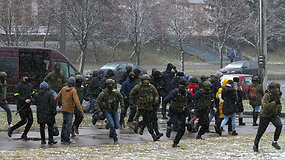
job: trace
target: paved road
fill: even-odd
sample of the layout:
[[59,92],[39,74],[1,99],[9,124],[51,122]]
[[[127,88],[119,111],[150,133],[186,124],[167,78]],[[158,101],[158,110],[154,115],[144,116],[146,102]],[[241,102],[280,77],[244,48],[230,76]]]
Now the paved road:
[[[15,131],[12,136],[12,138],[7,137],[7,132],[0,132],[0,142],[1,140],[0,150],[16,150],[37,148],[60,147],[66,146],[61,143],[59,135],[54,139],[58,141],[58,143],[52,146],[50,145],[40,145],[40,136],[39,132],[29,132],[27,136],[31,139],[26,141],[20,139],[21,133],[18,133]],[[113,144],[113,139],[108,137],[109,131],[102,126],[95,126],[93,127],[83,127],[79,128],[80,134],[75,137],[72,141],[76,143],[69,145],[72,146],[79,146],[96,145],[109,144]],[[136,143],[144,142],[149,141],[153,141],[150,135],[145,128],[144,135],[135,134],[130,128],[126,128],[121,130],[117,130],[119,141],[121,144]],[[241,126],[237,125],[237,131],[239,135],[243,135],[256,134],[257,128],[252,126],[252,118],[245,118],[244,120],[247,125],[245,126]],[[218,136],[214,131],[213,124],[215,123],[211,121],[210,130],[213,133],[206,133],[203,137],[207,138],[208,137],[214,137]],[[186,131],[183,139],[188,138],[192,139],[196,137],[197,133],[190,133]],[[160,141],[173,140],[176,133],[172,132],[171,136],[169,139],[165,136],[161,137]],[[166,124],[159,124],[160,131],[165,134],[166,129]],[[266,132],[274,132],[274,126],[270,124]],[[227,131],[223,132],[223,136],[228,136]],[[283,124],[285,119],[282,119]],[[227,130],[227,127],[224,129]],[[46,134],[47,136],[47,129]]]

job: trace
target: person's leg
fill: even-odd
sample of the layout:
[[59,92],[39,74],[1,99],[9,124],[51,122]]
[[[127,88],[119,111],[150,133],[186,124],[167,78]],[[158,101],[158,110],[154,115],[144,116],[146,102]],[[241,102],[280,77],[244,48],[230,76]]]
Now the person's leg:
[[25,137],[27,137],[27,135],[33,123],[33,114],[31,108],[30,107],[25,110],[27,116],[27,120],[28,120],[26,125],[25,128],[24,132],[22,136]]
[[70,132],[72,125],[73,114],[71,113],[66,112],[62,112],[63,114],[63,123],[62,127],[61,138],[62,142],[66,142],[70,143]]
[[277,142],[280,136],[282,128],[282,123],[279,117],[277,116],[271,119],[272,124],[276,127],[274,134],[274,142]]
[[197,139],[202,139],[202,138],[201,136],[206,133],[207,130],[209,125],[209,116],[207,112],[201,112],[199,116],[199,120],[198,122],[200,127],[201,125],[200,131],[199,129],[198,134],[196,138]]
[[257,133],[254,141],[254,145],[258,148],[258,146],[260,139],[266,130],[269,124],[270,120],[269,118],[264,117],[260,117],[260,125],[259,125]]
[[108,122],[110,129],[110,133],[111,137],[113,137],[115,143],[117,140],[117,135],[115,129],[115,119],[114,121],[113,116],[111,112],[105,111],[104,110],[104,114]]
[[173,147],[177,147],[177,143],[178,145],[185,132],[185,122],[186,118],[184,114],[179,114],[178,117],[178,130],[176,135],[174,141]]
[[120,126],[121,129],[124,125],[125,127],[125,121],[124,120],[126,116],[127,111],[129,107],[129,104],[127,99],[125,99],[124,102],[124,108],[121,108],[120,118],[119,122]]
[[49,139],[48,137],[49,141],[48,139],[48,144],[56,144],[57,142],[58,141],[54,141],[53,136],[53,129],[54,125],[55,124],[51,123],[46,124],[48,125],[48,135]]
[[236,131],[236,113],[232,113],[234,114],[231,114],[231,118],[232,130],[232,135],[238,135],[238,133]]
[[135,117],[137,117],[137,114],[139,118],[140,115],[137,111],[137,106],[135,105],[131,105],[130,108],[130,112],[128,120],[129,123],[132,123],[133,122]]
[[224,119],[222,120],[221,127],[224,128],[224,127],[228,121],[229,119],[229,115],[224,115]]
[[254,106],[253,115],[253,126],[258,126],[257,121],[260,108],[260,106]]
[[72,131],[73,131],[77,134],[79,134],[79,129],[78,131],[79,126],[81,123],[84,117],[77,108],[76,106],[74,113],[75,117],[75,119],[72,126]]
[[12,116],[10,108],[7,102],[8,101],[4,101],[0,106],[1,106],[2,109],[3,107],[3,111],[4,109],[7,114],[7,121],[9,126],[12,122]]
[[45,124],[40,124],[40,132],[41,140],[41,144],[46,144],[45,137]]

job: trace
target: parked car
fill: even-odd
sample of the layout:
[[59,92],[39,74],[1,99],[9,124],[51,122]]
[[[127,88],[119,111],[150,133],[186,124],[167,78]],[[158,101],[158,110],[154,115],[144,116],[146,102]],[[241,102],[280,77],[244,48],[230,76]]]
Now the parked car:
[[229,64],[223,68],[217,71],[223,74],[244,74],[257,75],[258,73],[259,68],[258,63],[251,61],[236,61]]
[[253,75],[243,74],[230,74],[226,75],[223,75],[220,80],[221,80],[221,85],[225,78],[226,79],[233,80],[234,77],[238,77],[239,79],[239,83],[247,98],[248,90],[249,86],[253,83],[252,82]]
[[137,65],[130,62],[111,62],[113,63],[108,63],[106,64],[102,67],[100,69],[104,70],[105,74],[108,69],[112,69],[116,76],[115,79],[117,83],[118,83],[121,78],[126,71],[126,67],[127,65],[131,65],[132,66],[132,70],[136,69],[136,68],[140,70],[142,74],[147,74],[147,73],[146,69],[143,68]]

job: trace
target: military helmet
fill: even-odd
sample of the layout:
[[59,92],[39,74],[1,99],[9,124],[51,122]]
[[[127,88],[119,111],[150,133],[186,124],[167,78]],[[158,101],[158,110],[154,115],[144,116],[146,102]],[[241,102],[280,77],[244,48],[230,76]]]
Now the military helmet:
[[83,79],[83,77],[79,74],[78,73],[75,77],[76,80],[78,81],[82,81]]
[[127,64],[126,67],[127,70],[131,70],[132,68],[131,64]]
[[68,84],[71,85],[75,85],[76,81],[75,77],[70,77],[68,80]]
[[106,79],[105,84],[115,84],[115,80],[111,79]]
[[0,72],[0,78],[6,78],[7,76],[8,75],[4,72]]
[[212,87],[212,85],[210,81],[205,81],[202,83],[203,87]]
[[207,75],[203,75],[199,78],[202,80],[206,80],[209,79],[209,76]]
[[269,86],[270,89],[278,88],[282,87],[281,86],[278,82],[274,81],[270,83]]
[[258,76],[255,76],[251,79],[254,81],[260,81],[260,80]]
[[150,76],[146,74],[144,74],[141,78],[141,80],[150,80]]

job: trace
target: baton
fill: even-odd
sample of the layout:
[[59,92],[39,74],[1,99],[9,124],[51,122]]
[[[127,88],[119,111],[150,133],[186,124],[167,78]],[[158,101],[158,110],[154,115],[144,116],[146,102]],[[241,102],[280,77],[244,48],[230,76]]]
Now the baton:
[[26,106],[28,105],[26,104],[24,105],[18,110],[17,111],[15,114],[16,115]]

